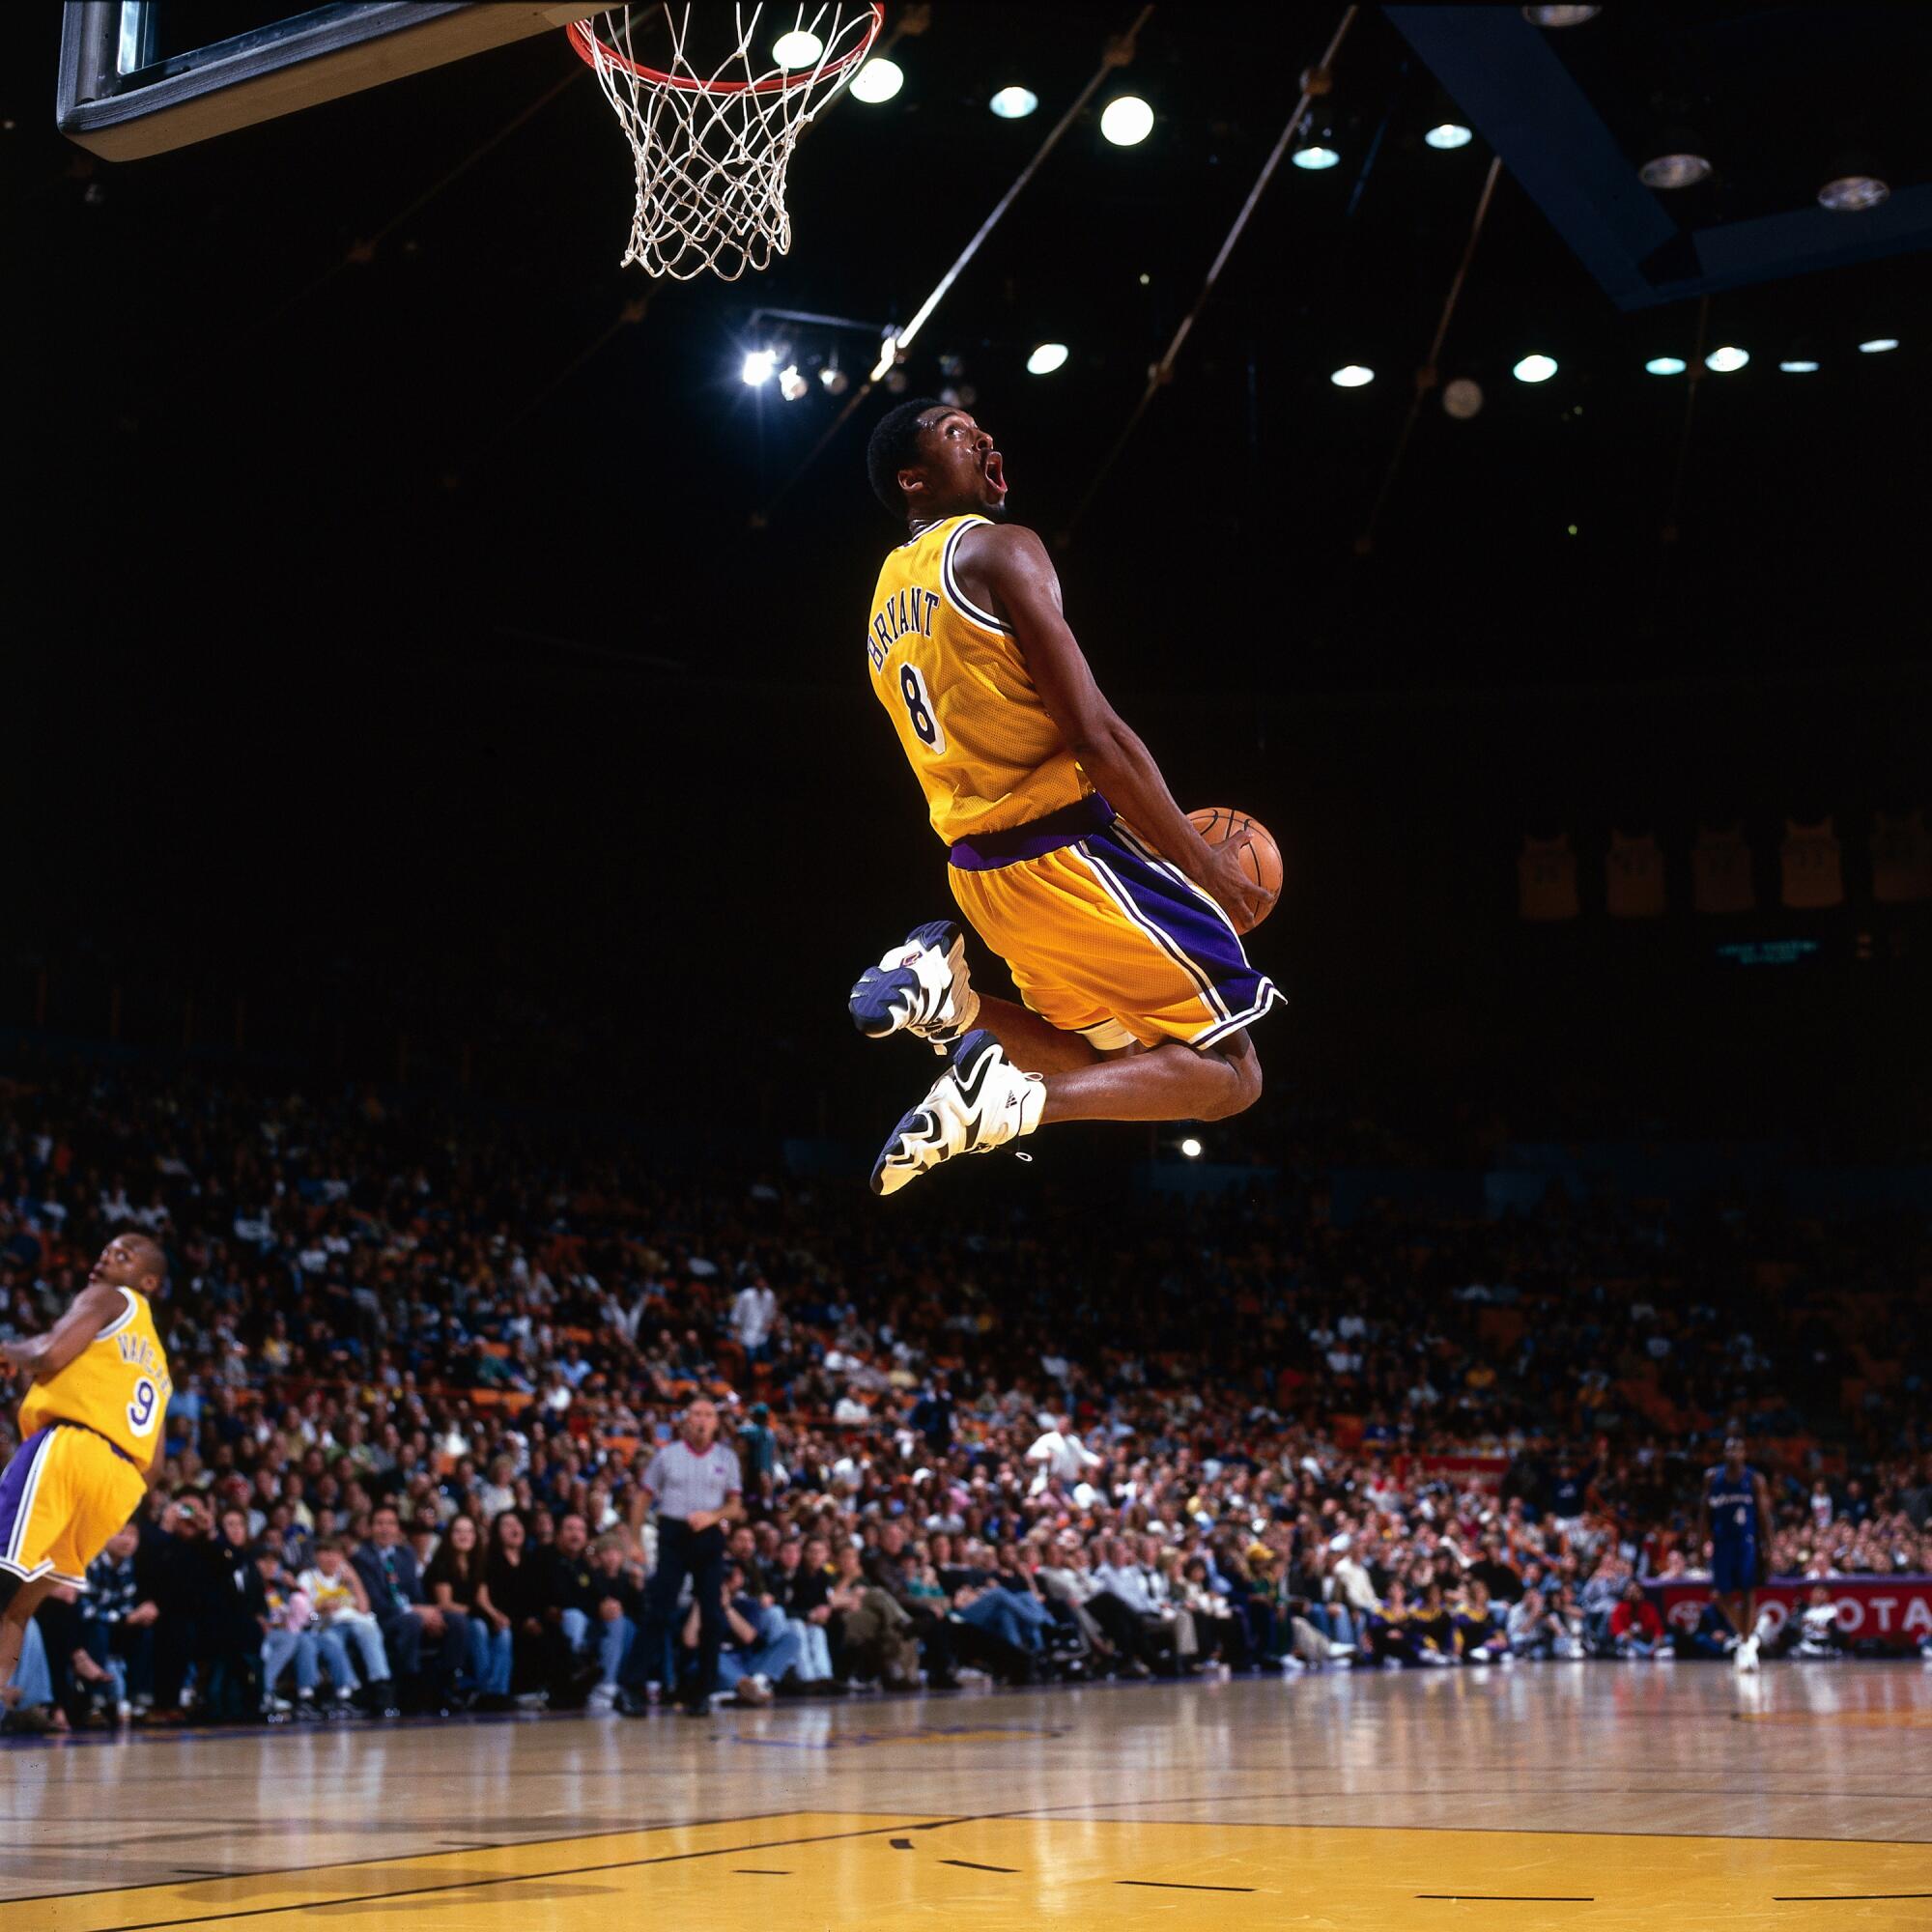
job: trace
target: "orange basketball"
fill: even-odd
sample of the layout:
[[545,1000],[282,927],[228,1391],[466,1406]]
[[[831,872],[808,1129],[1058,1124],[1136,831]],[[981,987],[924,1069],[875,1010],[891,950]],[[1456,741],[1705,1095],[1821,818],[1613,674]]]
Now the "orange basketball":
[[1190,821],[1208,843],[1218,845],[1238,832],[1246,831],[1253,836],[1241,854],[1241,863],[1251,877],[1265,890],[1279,894],[1284,873],[1278,845],[1265,828],[1250,814],[1229,808],[1204,808],[1187,813]]

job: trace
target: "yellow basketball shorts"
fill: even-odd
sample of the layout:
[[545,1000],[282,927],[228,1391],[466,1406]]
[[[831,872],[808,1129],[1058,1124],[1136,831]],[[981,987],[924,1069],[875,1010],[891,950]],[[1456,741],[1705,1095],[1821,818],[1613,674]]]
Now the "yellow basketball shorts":
[[1203,1048],[1248,1027],[1281,995],[1270,979],[1250,965],[1238,935],[1222,909],[1117,818],[1042,853],[988,864],[969,840],[955,844],[950,875],[955,900],[979,935],[1007,960],[1024,1003],[1054,1026],[1082,1035],[1103,1049],[1176,1040]]
[[0,1475],[0,1571],[28,1581],[48,1576],[84,1588],[86,1568],[139,1508],[147,1488],[144,1472],[103,1437],[82,1427],[56,1423],[36,1432],[25,1440]]

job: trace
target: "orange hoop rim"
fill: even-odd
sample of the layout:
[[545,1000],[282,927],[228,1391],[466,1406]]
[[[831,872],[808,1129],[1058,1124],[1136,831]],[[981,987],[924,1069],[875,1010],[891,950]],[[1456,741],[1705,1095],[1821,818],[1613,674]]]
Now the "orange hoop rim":
[[570,21],[565,28],[569,43],[586,64],[596,66],[598,49],[609,63],[650,84],[709,95],[781,93],[841,75],[867,55],[883,26],[885,12],[883,0],[870,0],[871,25],[860,43],[837,60],[798,74],[775,74],[758,81],[719,81],[673,74],[632,61],[590,33],[584,21]]

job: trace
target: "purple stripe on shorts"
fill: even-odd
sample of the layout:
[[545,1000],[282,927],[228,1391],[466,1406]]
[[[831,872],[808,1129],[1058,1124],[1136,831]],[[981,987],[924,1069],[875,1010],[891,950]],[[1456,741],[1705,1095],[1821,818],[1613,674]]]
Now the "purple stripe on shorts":
[[996,869],[1063,849],[1096,832],[1103,831],[1115,821],[1115,811],[1103,797],[1095,793],[1074,804],[1014,828],[978,835],[953,841],[950,851],[951,864],[961,870],[978,871]]
[[9,1558],[27,1500],[29,1488],[42,1451],[49,1442],[52,1433],[51,1424],[27,1437],[0,1474],[0,1557]]

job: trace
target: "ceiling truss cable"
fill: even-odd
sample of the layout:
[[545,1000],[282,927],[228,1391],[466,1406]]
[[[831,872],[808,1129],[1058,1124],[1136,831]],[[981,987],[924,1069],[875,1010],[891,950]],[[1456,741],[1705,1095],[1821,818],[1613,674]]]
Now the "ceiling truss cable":
[[1230,256],[1308,112],[1311,101],[1330,89],[1332,65],[1359,9],[1353,3],[1347,8],[1319,64],[1303,74],[1303,88],[1296,104],[1208,272],[1194,305],[1181,322],[1161,359],[1151,367],[1147,386],[1122,431],[1101,464],[1060,538],[1063,547],[1068,543],[1158,390],[1171,382],[1176,360],[1209,298]]
[[1707,294],[1700,298],[1695,346],[1688,368],[1686,400],[1664,520],[1660,529],[1660,552],[1649,617],[1650,626],[1655,629],[1672,556],[1679,538],[1681,511],[1698,390],[1707,369],[1705,361],[1711,297]]
[[1483,229],[1501,169],[1501,156],[1493,156],[1487,174],[1465,246],[1447,294],[1435,332],[1423,365],[1415,372],[1413,397],[1381,485],[1354,545],[1355,555],[1370,555],[1381,513],[1390,497],[1425,401],[1438,384],[1441,352]]
[[1137,37],[1154,10],[1153,4],[1143,5],[1126,32],[1108,41],[1097,70],[908,323],[886,337],[874,367],[793,472],[748,521],[753,528],[765,528],[774,510],[810,469],[859,407],[895,364],[904,360],[911,343],[989,236],[1112,72],[1131,63],[1135,55]]

